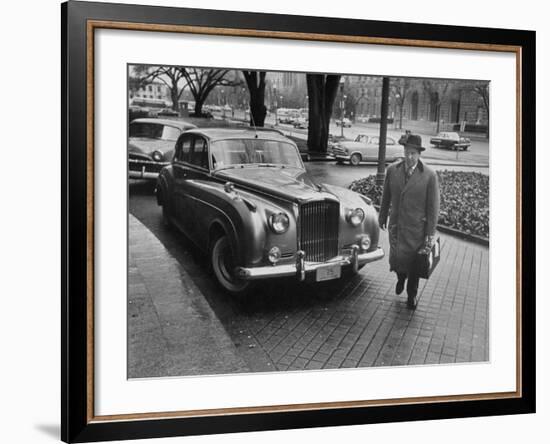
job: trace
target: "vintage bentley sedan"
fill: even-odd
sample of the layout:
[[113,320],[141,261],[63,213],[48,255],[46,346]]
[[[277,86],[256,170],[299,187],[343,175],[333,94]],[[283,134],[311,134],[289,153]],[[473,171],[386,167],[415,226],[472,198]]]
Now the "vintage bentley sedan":
[[292,276],[301,281],[322,281],[340,278],[344,269],[355,272],[368,263],[382,258],[385,252],[378,246],[379,234],[376,211],[368,198],[344,188],[313,182],[308,176],[296,145],[277,130],[231,129],[211,129],[186,130],[177,140],[174,157],[171,165],[163,169],[158,178],[156,191],[158,204],[162,206],[162,215],[166,224],[175,226],[200,248],[209,254],[211,266],[218,283],[231,294],[246,291],[252,281],[279,277]]
[[181,133],[186,130],[192,128],[196,128],[195,125],[185,121],[178,120],[151,118],[139,118],[132,121],[129,126],[128,153],[128,169],[130,178],[152,179],[156,179],[161,169],[170,163],[173,155],[175,143]]

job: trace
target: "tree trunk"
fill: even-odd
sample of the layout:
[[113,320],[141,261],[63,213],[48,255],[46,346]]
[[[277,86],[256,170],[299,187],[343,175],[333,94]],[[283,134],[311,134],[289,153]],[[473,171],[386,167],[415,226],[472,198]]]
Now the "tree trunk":
[[404,109],[404,105],[405,104],[401,103],[400,108],[399,125],[399,129],[402,129],[403,113]]
[[195,100],[195,104],[194,113],[195,117],[200,117],[202,116],[202,112],[203,100]]
[[309,151],[323,153],[327,153],[327,148],[329,131],[329,127],[333,104],[337,94],[340,76],[336,75],[310,74],[306,75],[307,82],[309,114],[307,147]]
[[251,126],[262,127],[264,126],[267,113],[267,109],[264,103],[264,93],[255,96],[251,94],[250,103],[251,112],[250,115],[250,122]]
[[265,122],[267,111],[264,101],[265,101],[265,80],[266,72],[262,71],[261,72],[251,71],[242,71],[250,94],[250,126],[263,127]]
[[179,102],[178,104],[179,98],[179,92],[177,91],[177,87],[176,89],[171,89],[171,91],[172,109],[175,111],[179,111]]

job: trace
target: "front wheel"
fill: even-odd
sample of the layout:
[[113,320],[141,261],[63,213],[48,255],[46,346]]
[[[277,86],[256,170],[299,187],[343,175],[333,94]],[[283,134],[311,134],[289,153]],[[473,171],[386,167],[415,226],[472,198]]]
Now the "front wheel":
[[352,155],[350,159],[350,164],[354,166],[358,166],[360,164],[361,160],[361,156],[357,153],[356,153]]
[[233,252],[228,238],[226,235],[222,235],[215,240],[210,251],[210,259],[213,272],[219,284],[228,292],[232,294],[243,294],[248,288],[250,283],[237,277],[235,273],[235,256]]

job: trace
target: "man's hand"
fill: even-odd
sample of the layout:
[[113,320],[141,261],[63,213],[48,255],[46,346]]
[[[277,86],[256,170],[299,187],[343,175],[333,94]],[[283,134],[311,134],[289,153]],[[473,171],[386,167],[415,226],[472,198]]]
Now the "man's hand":
[[435,236],[431,236],[427,235],[425,238],[425,242],[424,243],[426,248],[429,250],[431,249],[433,245],[435,240]]

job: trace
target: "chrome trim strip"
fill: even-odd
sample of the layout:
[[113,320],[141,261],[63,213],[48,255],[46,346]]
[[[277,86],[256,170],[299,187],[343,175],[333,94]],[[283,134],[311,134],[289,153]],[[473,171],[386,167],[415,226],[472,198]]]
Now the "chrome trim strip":
[[156,172],[147,172],[142,169],[141,171],[134,171],[130,170],[129,173],[129,178],[140,179],[157,179],[160,173]]
[[161,162],[151,161],[143,159],[135,159],[129,158],[128,161],[130,163],[149,165],[161,166],[165,166],[170,165],[170,162]]

